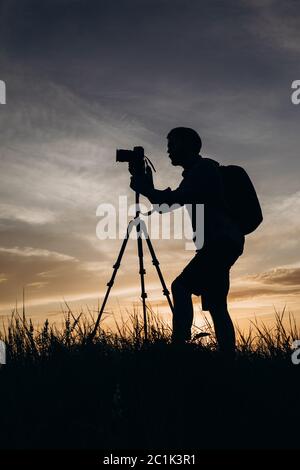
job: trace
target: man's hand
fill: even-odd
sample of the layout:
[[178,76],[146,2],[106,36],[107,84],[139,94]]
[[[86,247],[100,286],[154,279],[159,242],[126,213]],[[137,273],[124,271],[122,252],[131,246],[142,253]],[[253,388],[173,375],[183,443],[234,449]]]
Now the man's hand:
[[152,172],[150,168],[147,168],[147,172],[144,174],[133,174],[130,185],[131,189],[147,197],[149,196],[154,188],[153,180],[152,176]]

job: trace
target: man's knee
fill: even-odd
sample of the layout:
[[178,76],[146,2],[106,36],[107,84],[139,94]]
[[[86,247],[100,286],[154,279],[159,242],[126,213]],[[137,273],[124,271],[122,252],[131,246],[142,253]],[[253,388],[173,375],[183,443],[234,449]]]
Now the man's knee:
[[208,309],[211,315],[219,317],[228,314],[228,312],[227,299],[217,299],[213,301],[212,300],[209,304],[209,308]]
[[173,295],[179,293],[188,293],[188,290],[182,282],[182,280],[178,277],[172,282],[171,287],[171,288]]

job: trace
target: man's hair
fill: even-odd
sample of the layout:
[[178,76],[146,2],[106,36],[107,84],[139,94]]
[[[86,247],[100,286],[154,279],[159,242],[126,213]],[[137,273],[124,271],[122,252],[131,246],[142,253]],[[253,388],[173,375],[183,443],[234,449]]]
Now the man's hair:
[[169,139],[173,139],[173,138],[179,141],[186,149],[196,153],[199,153],[202,146],[202,142],[200,137],[198,133],[194,130],[190,128],[184,127],[178,127],[173,129],[168,133],[167,138]]

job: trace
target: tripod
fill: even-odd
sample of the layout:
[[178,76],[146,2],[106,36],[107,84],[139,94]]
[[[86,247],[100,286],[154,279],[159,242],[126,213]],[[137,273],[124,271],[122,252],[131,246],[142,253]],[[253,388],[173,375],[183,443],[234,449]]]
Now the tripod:
[[115,263],[113,266],[113,271],[111,279],[107,284],[107,290],[103,301],[93,330],[91,334],[91,339],[95,336],[111,290],[113,286],[123,255],[125,251],[128,240],[133,227],[136,227],[137,233],[137,244],[139,263],[139,268],[141,291],[141,295],[143,310],[144,331],[144,335],[146,342],[148,338],[147,317],[147,310],[146,301],[147,295],[145,287],[145,276],[146,272],[144,266],[144,258],[142,234],[144,235],[148,248],[152,258],[152,262],[155,267],[162,286],[162,293],[166,296],[170,308],[173,314],[173,305],[170,297],[170,293],[167,287],[159,265],[159,262],[157,258],[144,221],[140,219],[139,198],[139,193],[135,192],[136,213],[134,219],[131,220],[127,226],[126,235],[122,243],[119,254]]

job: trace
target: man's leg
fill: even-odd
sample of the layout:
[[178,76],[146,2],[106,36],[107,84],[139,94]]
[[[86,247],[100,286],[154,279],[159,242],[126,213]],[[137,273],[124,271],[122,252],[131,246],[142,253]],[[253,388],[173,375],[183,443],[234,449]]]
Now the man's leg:
[[183,342],[191,338],[191,330],[193,319],[193,313],[192,294],[185,286],[180,280],[180,278],[176,278],[173,282],[171,287],[173,296],[174,309],[173,318],[173,334],[172,336],[173,342]]
[[234,327],[227,308],[227,301],[210,307],[210,313],[213,320],[215,332],[220,352],[221,352],[228,357],[234,357],[235,353],[235,334]]

